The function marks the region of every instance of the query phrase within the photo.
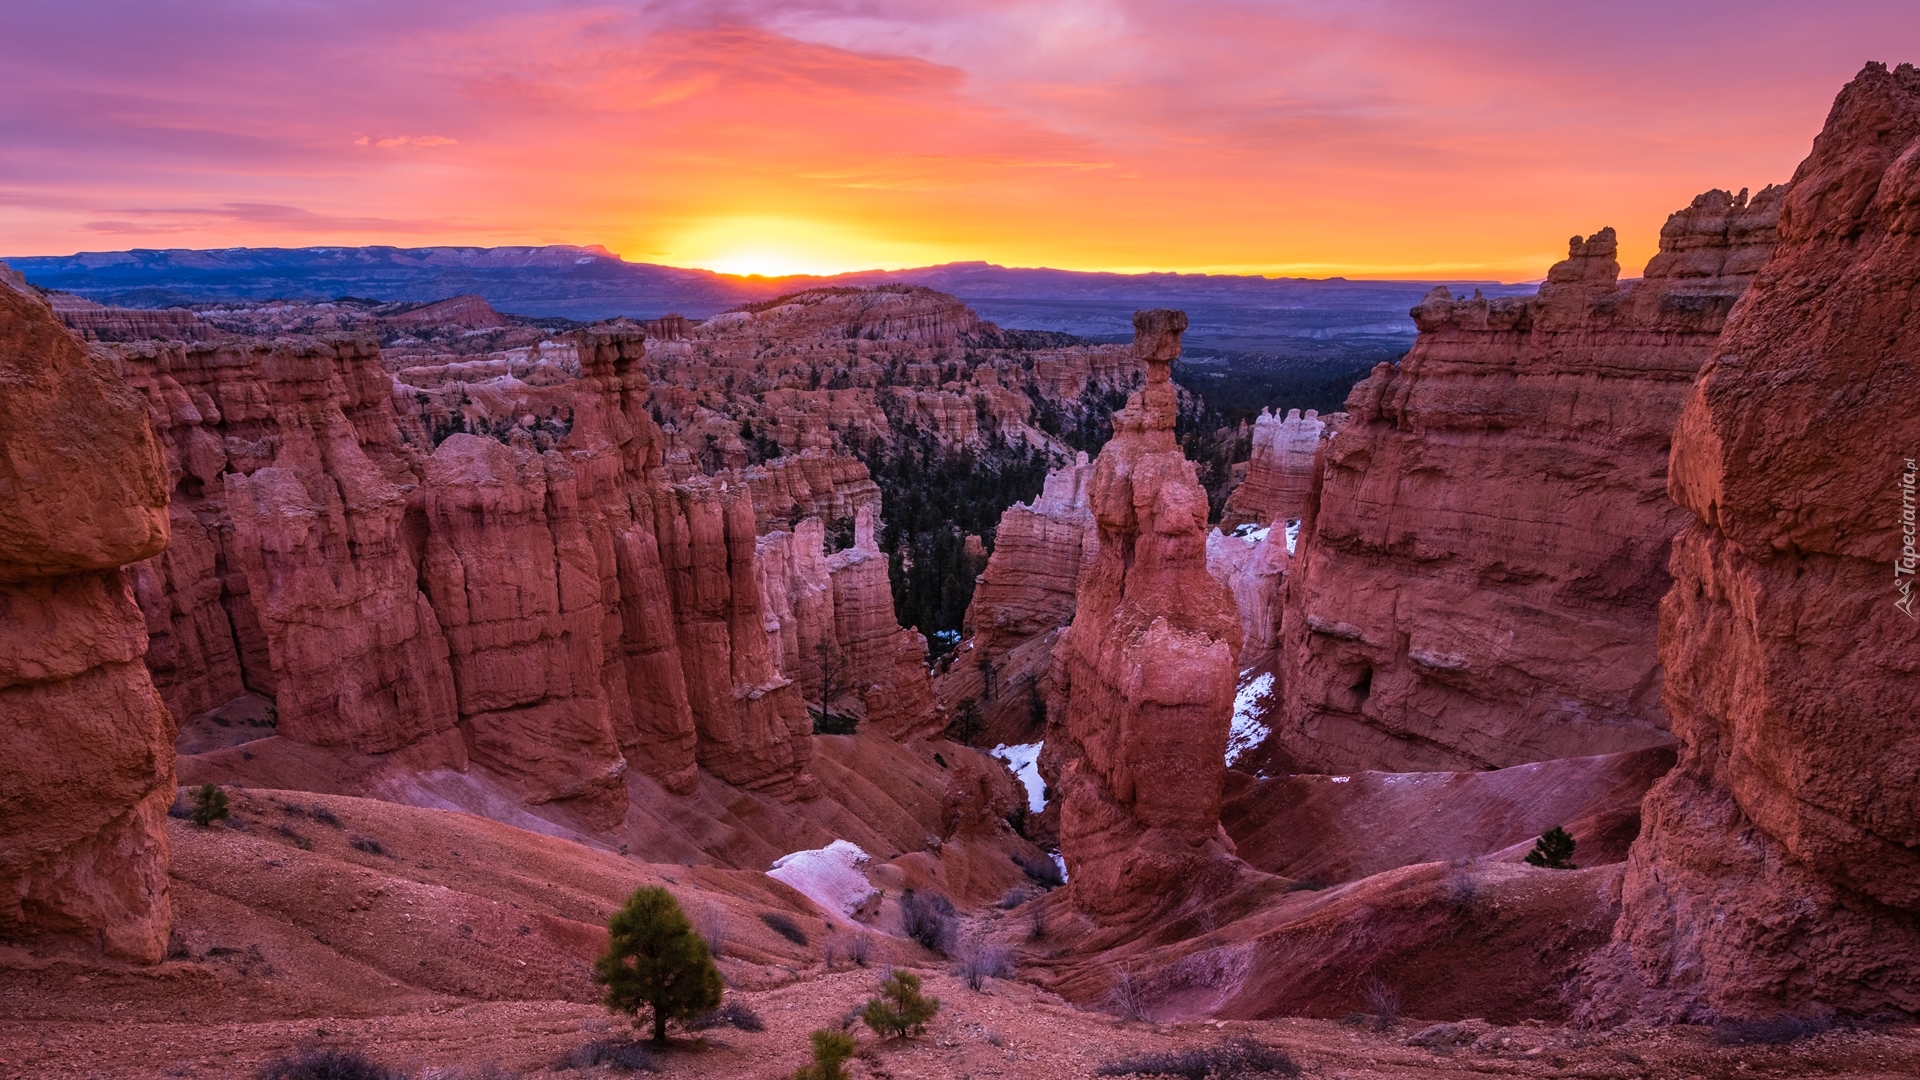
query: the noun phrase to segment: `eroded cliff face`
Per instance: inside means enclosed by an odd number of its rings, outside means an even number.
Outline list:
[[[1115,435],[1099,455],[1085,490],[1099,533],[1099,553],[1079,585],[1074,619],[1056,651],[1046,770],[1062,795],[1061,850],[1068,864],[1072,902],[1080,911],[1103,921],[1130,918],[1228,886],[1242,871],[1218,818],[1241,632],[1232,597],[1206,570],[1207,498],[1173,436],[1176,398],[1169,372],[1187,319],[1178,311],[1137,313],[1135,351],[1148,365],[1147,383],[1114,418]]]
[[[90,354],[16,275],[0,269],[0,382],[7,406],[0,412],[0,743],[7,751],[0,765],[0,935],[10,940],[68,939],[127,960],[157,962],[165,953],[170,922],[164,818],[174,796],[172,740],[175,727],[143,663],[147,632],[121,567],[159,553],[168,539],[167,485],[161,454],[137,396],[125,390],[105,356]]]
[[[730,784],[788,794],[809,793],[807,726],[798,692],[769,648],[756,556],[755,480],[791,512],[803,498],[832,505],[871,502],[871,482],[838,464],[799,460],[740,482],[694,476],[676,484],[666,465],[666,438],[651,417],[639,335],[582,331],[563,365],[543,357],[529,369],[525,395],[490,370],[438,372],[455,389],[470,374],[498,393],[517,427],[496,438],[447,432],[437,399],[399,389],[365,338],[282,339],[273,343],[123,346],[129,381],[143,392],[168,454],[179,544],[134,570],[163,694],[188,716],[252,689],[277,701],[279,736],[360,754],[402,753],[413,768],[465,768],[470,756],[509,781],[529,803],[565,802],[596,827],[616,823],[624,812],[623,770],[634,764],[675,792],[692,791],[701,765]],[[492,415],[463,392],[463,424]]]
[[[951,718],[971,710],[981,729],[976,742],[986,745],[1027,743],[1042,736],[1054,649],[1062,632],[1073,619],[1080,577],[1091,567],[1099,549],[1099,533],[1088,499],[1088,485],[1095,469],[1083,452],[1074,462],[1048,474],[1041,494],[1028,503],[1011,506],[1001,516],[994,545],[967,611],[964,639],[936,677],[936,695]]]
[[[1661,607],[1660,658],[1666,669],[1665,703],[1681,745],[1680,763],[1645,803],[1646,828],[1631,852],[1613,945],[1588,971],[1586,1019],[1659,1021],[1886,1010],[1920,1013],[1920,716],[1920,625],[1903,606],[1912,580],[1915,460],[1920,443],[1920,71],[1871,64],[1842,92],[1780,210],[1779,246],[1734,315],[1683,411],[1674,439],[1669,490],[1686,517],[1673,549],[1674,582]]]
[[[1332,429],[1315,410],[1289,410],[1284,417],[1263,409],[1253,425],[1247,475],[1225,503],[1221,520],[1223,530],[1247,524],[1262,526],[1303,518],[1321,476],[1324,444]]]
[[[1732,307],[1772,248],[1783,189],[1770,188],[1751,198],[1710,191],[1670,218],[1643,280],[1620,283],[1612,230],[1575,240],[1535,297],[1458,299],[1439,287],[1413,311],[1421,336],[1399,366],[1380,365],[1349,397],[1350,420],[1328,443],[1318,514],[1302,534],[1283,615],[1284,705],[1274,738],[1302,771],[1473,769],[1642,748],[1668,742],[1654,641],[1655,609],[1668,584],[1668,544],[1686,516],[1664,497],[1667,449],[1680,405]]]

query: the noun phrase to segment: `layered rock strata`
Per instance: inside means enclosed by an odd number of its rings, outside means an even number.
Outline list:
[[[621,771],[634,763],[674,791],[692,791],[701,765],[730,784],[786,792],[809,790],[805,714],[768,643],[755,554],[757,512],[748,486],[696,478],[674,485],[665,469],[665,437],[650,417],[638,335],[583,331],[545,396],[566,424],[549,444],[455,433],[434,444],[394,410],[395,385],[364,338],[286,339],[270,344],[140,345],[121,349],[129,381],[143,391],[168,453],[181,544],[135,570],[163,692],[184,712],[199,713],[249,688],[275,698],[282,737],[373,755],[405,750],[417,767],[464,767],[469,754],[513,782],[530,802],[566,801],[594,822],[617,821],[625,800]],[[862,492],[857,478],[825,469],[824,490]]]
[[[1228,884],[1242,871],[1218,819],[1241,633],[1232,597],[1206,570],[1207,497],[1173,436],[1177,397],[1169,375],[1187,319],[1178,311],[1137,313],[1135,351],[1148,366],[1147,383],[1114,418],[1115,435],[1100,453],[1085,490],[1099,532],[1099,551],[1078,589],[1074,619],[1055,654],[1052,718],[1047,734],[1046,770],[1062,795],[1061,840],[1074,906],[1098,920],[1125,920]]]
[[[1319,480],[1322,465],[1321,454],[1331,427],[1313,410],[1290,409],[1284,417],[1264,409],[1254,422],[1246,477],[1227,499],[1220,522],[1224,530],[1247,524],[1263,526],[1302,518]]]
[[[159,447],[138,398],[120,383],[107,357],[90,354],[15,274],[0,269],[0,382],[7,406],[0,413],[0,743],[8,750],[0,764],[0,936],[12,942],[66,938],[130,961],[158,962],[166,951],[170,920],[164,819],[174,795],[173,724],[143,663],[147,632],[121,567],[159,553],[168,539],[167,479]]]
[[[1665,703],[1681,745],[1680,763],[1645,802],[1646,829],[1630,855],[1612,947],[1589,971],[1587,1020],[1676,1020],[1920,1011],[1920,694],[1920,620],[1913,619],[1915,468],[1920,447],[1920,105],[1920,71],[1871,64],[1842,92],[1780,210],[1779,245],[1732,319],[1684,409],[1674,439],[1669,490],[1687,520],[1673,547],[1674,582],[1661,607],[1660,658],[1667,672]]]
[[[1474,769],[1635,749],[1668,741],[1653,634],[1657,601],[1666,590],[1668,545],[1685,515],[1664,498],[1667,447],[1683,398],[1729,313],[1772,248],[1783,190],[1770,188],[1753,197],[1710,191],[1670,218],[1642,280],[1620,283],[1613,230],[1574,240],[1535,297],[1462,299],[1439,287],[1413,311],[1421,336],[1399,365],[1380,365],[1349,397],[1350,421],[1327,443],[1324,488],[1287,590],[1282,711],[1275,738],[1303,771]]]
[[[1041,493],[1028,503],[1011,505],[1003,514],[996,530],[996,544],[978,580],[963,626],[964,638],[936,677],[936,697],[948,716],[978,725],[977,744],[1028,743],[1042,736],[1055,645],[1074,614],[1078,583],[1098,553],[1099,533],[1086,497],[1093,466],[1082,452],[1075,461],[1048,474]]]

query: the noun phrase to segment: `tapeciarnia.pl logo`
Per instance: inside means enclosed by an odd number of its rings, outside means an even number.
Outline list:
[[[1900,596],[1894,605],[1911,618],[1920,619],[1914,608],[1915,595],[1912,590],[1917,563],[1920,559],[1916,552],[1916,474],[1920,473],[1914,458],[1905,458],[1905,470],[1900,477],[1901,508],[1899,517],[1902,545],[1899,556],[1894,562],[1895,586]]]

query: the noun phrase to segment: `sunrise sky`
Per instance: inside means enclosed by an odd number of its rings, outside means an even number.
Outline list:
[[[1645,263],[1665,215],[1701,190],[1784,181],[1807,149],[1836,90],[1867,60],[1920,61],[1920,5],[1908,0],[1845,2],[1274,0],[733,0],[615,4],[278,0],[0,1],[0,255],[153,247],[600,243],[630,259],[748,273],[826,272],[976,259],[1077,269],[1215,271],[1316,276],[1539,278],[1573,234],[1616,225],[1628,268]]]

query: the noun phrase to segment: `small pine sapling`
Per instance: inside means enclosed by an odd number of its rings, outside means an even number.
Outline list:
[[[223,790],[208,782],[192,790],[191,795],[192,805],[189,816],[191,821],[198,827],[210,827],[215,821],[227,818],[229,814],[228,802]]]
[[[895,971],[884,980],[879,995],[868,1002],[861,1015],[868,1027],[884,1038],[922,1033],[927,1023],[940,1009],[939,999],[921,995],[921,979],[906,971]]]
[[[1544,868],[1570,870],[1578,868],[1571,861],[1577,842],[1563,827],[1555,826],[1540,837],[1524,860],[1527,864]]]
[[[856,1047],[853,1038],[844,1032],[823,1029],[813,1031],[810,1036],[814,1062],[795,1071],[794,1080],[848,1080],[849,1075],[843,1066],[844,1061],[854,1054]]]

